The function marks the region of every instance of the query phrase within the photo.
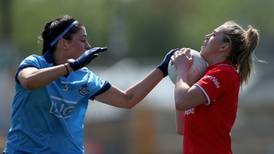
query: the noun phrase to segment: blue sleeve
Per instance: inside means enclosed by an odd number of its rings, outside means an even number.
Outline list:
[[[109,89],[111,88],[111,84],[107,81],[105,81],[105,82],[101,89],[91,96],[89,99],[94,100],[96,96],[97,96],[103,93]]]
[[[110,89],[111,85],[108,81],[106,81],[102,80],[99,76],[96,75],[92,72],[90,72],[90,76],[89,83],[88,85],[92,92],[90,94],[89,99],[94,100],[95,97],[103,93],[109,89]]]
[[[16,82],[20,84],[19,80],[18,79],[18,75],[21,70],[28,67],[32,67],[39,68],[41,67],[39,63],[39,56],[37,55],[31,55],[29,56],[22,61],[19,66],[16,72],[15,78]]]

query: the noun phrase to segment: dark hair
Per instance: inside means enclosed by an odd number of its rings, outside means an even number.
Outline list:
[[[240,75],[240,80],[242,86],[243,83],[247,83],[251,73],[253,62],[253,58],[252,54],[257,45],[259,41],[259,35],[258,30],[249,25],[247,30],[244,29],[234,21],[228,21],[223,24],[224,27],[225,25],[224,32],[225,36],[224,39],[225,42],[230,42],[231,44],[231,51],[228,60],[232,61],[233,64],[235,64]]]
[[[55,43],[54,41],[57,37],[61,35],[67,28],[73,24],[76,20],[72,18],[72,17],[68,15],[65,15],[60,17],[45,24],[42,34],[41,34],[43,42],[42,54],[44,55],[47,51],[52,53],[55,51],[58,40]],[[77,22],[77,23],[72,26],[62,37],[63,38],[67,40],[71,40],[72,39],[72,35],[79,31],[81,24]]]

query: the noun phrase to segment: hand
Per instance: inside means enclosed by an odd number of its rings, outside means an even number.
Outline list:
[[[171,57],[175,51],[179,50],[179,48],[174,48],[176,49],[171,49],[165,56],[161,63],[156,67],[161,70],[163,74],[163,77],[166,77],[168,74],[168,64],[171,58]]]
[[[183,72],[183,73],[188,71],[192,65],[193,61],[193,58],[190,52],[191,52],[191,49],[189,48],[181,48],[181,49],[176,51],[172,57],[173,58],[171,58],[174,64],[177,71],[178,72]]]
[[[92,60],[99,55],[97,54],[99,53],[107,50],[107,47],[95,47],[93,48],[92,48],[88,50],[87,50],[79,57],[74,61],[70,61],[68,62],[73,71],[75,71],[87,65]]]
[[[191,49],[189,48],[181,48],[181,49],[176,51],[172,57],[172,60],[176,69],[176,74],[179,76],[183,77],[185,79],[192,78],[189,75],[188,70],[189,72],[193,63],[193,58],[190,52],[191,52]]]

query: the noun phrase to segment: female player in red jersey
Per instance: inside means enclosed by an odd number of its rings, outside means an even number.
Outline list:
[[[230,132],[235,121],[238,103],[239,87],[248,81],[252,67],[252,54],[258,43],[259,39],[259,34],[257,30],[251,26],[246,30],[233,21],[228,21],[218,27],[211,33],[207,35],[200,51],[201,56],[207,61],[209,65],[203,77],[194,84],[189,77],[187,72],[192,64],[192,58],[190,54],[190,49],[184,48],[175,52],[173,58],[177,73],[177,77],[175,87],[175,97],[176,109],[179,111],[184,111],[179,122],[178,126],[184,127],[178,129],[183,131],[184,136],[183,143],[183,154],[232,154]]]

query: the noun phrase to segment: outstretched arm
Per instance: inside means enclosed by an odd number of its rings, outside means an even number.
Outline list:
[[[178,49],[173,49],[167,53],[162,61],[157,67],[156,69],[155,69],[145,77],[145,78],[126,90],[127,91],[123,91],[118,88],[113,86],[110,89],[103,93],[95,97],[95,99],[101,102],[109,104],[117,107],[130,108],[131,108],[141,101],[166,75],[167,77],[167,70],[168,64],[172,55]]]
[[[113,106],[125,108],[131,108],[141,101],[161,80],[163,78],[163,74],[159,69],[155,69],[150,73],[145,77],[145,78],[126,90],[127,91],[123,91],[116,87],[112,86],[110,89],[103,93],[95,97],[95,99],[99,101]]]

